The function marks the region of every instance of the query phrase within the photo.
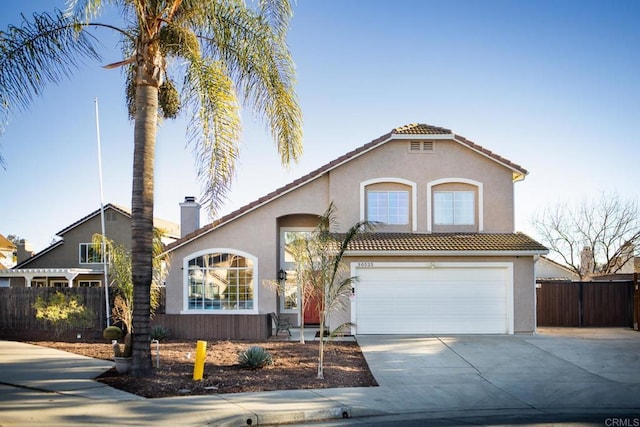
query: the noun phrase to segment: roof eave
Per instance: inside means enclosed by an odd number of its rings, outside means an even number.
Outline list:
[[[312,176],[296,185],[281,192],[275,191],[277,194],[250,208],[244,211],[242,207],[237,210],[242,212],[237,215],[229,214],[233,216],[227,220],[199,233],[162,253],[160,257],[174,251],[187,244],[206,235],[227,224],[234,221],[275,200],[325,175],[336,168],[362,155],[395,138],[400,135],[393,135],[389,134],[382,137],[380,141],[347,158],[328,167],[322,172]],[[415,134],[412,138],[405,139],[417,139]],[[421,134],[416,136],[421,137]],[[311,171],[310,175],[314,174]]]
[[[548,250],[526,250],[522,251],[514,250],[501,251],[495,250],[447,250],[443,251],[433,250],[420,251],[410,250],[404,251],[400,250],[396,251],[391,251],[361,250],[359,251],[346,251],[344,256],[530,256],[543,255],[548,253]]]

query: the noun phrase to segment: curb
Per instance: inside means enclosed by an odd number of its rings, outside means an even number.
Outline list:
[[[203,425],[214,425],[218,427],[261,426],[278,425],[305,422],[311,422],[352,418],[354,414],[352,408],[345,406],[332,407],[332,408],[304,410],[302,411],[281,411],[254,413],[247,413],[240,415],[232,415],[225,418],[218,418],[210,417]],[[363,408],[357,408],[355,411],[357,417],[383,415],[381,414],[389,415],[385,412],[374,411]]]

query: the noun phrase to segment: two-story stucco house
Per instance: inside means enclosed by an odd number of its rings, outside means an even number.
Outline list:
[[[104,269],[102,259],[93,249],[92,240],[94,234],[101,234],[102,230],[101,210],[100,208],[66,227],[57,233],[60,239],[45,249],[25,259],[19,259],[17,265],[12,269],[0,271],[0,279],[10,279],[10,287],[90,287],[103,286],[104,280]],[[116,244],[131,248],[131,215],[128,210],[113,204],[106,204],[104,208],[105,235]],[[179,226],[164,220],[154,219],[154,225],[165,232],[166,243],[174,242],[179,236]]]
[[[345,311],[329,321],[335,326],[349,320],[355,323],[353,334],[511,333],[532,333],[535,329],[535,286],[534,263],[536,257],[547,252],[545,247],[524,234],[514,232],[514,185],[528,174],[524,168],[444,128],[421,124],[413,124],[397,128],[218,220],[192,232],[167,247],[171,265],[167,282],[166,316],[162,319],[179,329],[178,318],[192,330],[213,338],[267,337],[269,312],[278,312],[296,322],[300,320],[292,259],[284,249],[295,233],[311,230],[332,201],[337,206],[338,232],[344,231],[360,219],[384,223],[373,233],[360,236],[351,246],[345,259],[353,275],[359,277]],[[265,284],[267,280],[276,281],[280,270],[287,272],[286,286],[281,294]]]

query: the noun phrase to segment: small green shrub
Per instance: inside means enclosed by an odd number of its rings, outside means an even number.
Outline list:
[[[171,333],[169,329],[161,325],[154,325],[151,329],[150,333],[151,337],[152,340],[156,340],[160,341],[166,339],[170,337]]]
[[[53,327],[55,337],[59,337],[65,330],[76,328],[83,329],[91,326],[95,318],[95,314],[83,305],[81,296],[67,295],[57,291],[48,300],[39,294],[33,307],[36,311],[35,317],[46,322]]]
[[[257,346],[252,346],[247,349],[239,353],[238,360],[239,365],[244,368],[255,369],[259,369],[267,365],[273,364],[273,360],[271,355],[268,351],[261,347]]]
[[[107,339],[108,340],[119,340],[122,338],[123,334],[122,330],[119,327],[111,325],[113,326],[109,326],[103,330],[103,338]]]

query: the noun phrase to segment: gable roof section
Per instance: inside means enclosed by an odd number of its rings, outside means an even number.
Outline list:
[[[170,252],[199,237],[245,214],[322,176],[336,168],[394,139],[414,139],[421,137],[428,139],[450,139],[512,170],[514,181],[522,180],[529,173],[526,169],[461,136],[454,134],[450,129],[424,124],[410,124],[398,127],[370,142],[347,153],[311,172],[276,190],[200,228],[168,245],[165,252]]]
[[[405,255],[411,254],[418,255],[425,255],[436,254],[441,255],[449,253],[462,254],[470,254],[479,253],[483,255],[492,254],[501,255],[516,254],[543,254],[548,252],[547,248],[523,233],[436,233],[432,234],[406,233],[363,233],[355,237],[348,246],[347,253],[351,255],[378,253]]]
[[[154,226],[170,232],[168,236],[176,239],[179,234],[179,225],[158,218],[154,218]],[[16,266],[15,268],[20,268],[26,266],[30,263],[56,248],[64,244],[64,239],[61,239],[25,260]],[[61,237],[74,228],[99,215],[100,215],[101,209],[97,209],[84,217],[73,223],[57,233],[55,234]],[[111,209],[131,219],[131,212],[125,208],[110,203],[104,206],[104,210]]]
[[[74,228],[91,219],[101,214],[101,209],[97,209],[84,217],[71,224],[62,230],[56,233],[56,235],[61,236]],[[110,203],[104,206],[105,211],[108,209],[112,209],[121,214],[130,218],[131,216],[130,212],[123,208]]]
[[[58,247],[64,244],[64,240],[58,240],[49,246],[39,252],[34,254],[30,257],[18,264],[13,268],[19,269],[25,266],[49,252]]]
[[[454,133],[449,129],[423,124],[411,124],[396,128],[389,134],[399,136],[403,139],[414,139],[417,135],[424,136],[442,136],[438,139],[443,139],[449,137],[458,143],[512,170],[514,181],[522,180],[529,172],[519,165],[508,160],[462,136]]]
[[[567,266],[556,261],[546,256],[542,256],[541,259],[544,262],[548,263],[549,265],[566,272],[567,274],[572,275],[576,275],[576,272]]]
[[[164,220],[158,218],[154,218],[154,227],[162,229],[167,232],[169,237],[179,237],[179,227],[177,224]],[[55,235],[61,236],[72,229],[101,214],[101,209],[97,209],[86,216],[73,223],[57,233]],[[110,203],[104,206],[104,210],[111,209],[131,219],[131,214],[130,210]]]

